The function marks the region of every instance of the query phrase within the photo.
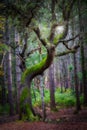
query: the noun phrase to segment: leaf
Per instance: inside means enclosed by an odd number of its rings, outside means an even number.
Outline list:
[[[0,53],[3,53],[4,51],[8,51],[9,48],[8,47],[6,44],[0,43]]]

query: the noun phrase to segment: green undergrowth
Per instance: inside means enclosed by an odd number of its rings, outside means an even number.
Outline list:
[[[76,101],[75,95],[73,95],[71,90],[69,89],[68,89],[64,92],[62,94],[58,88],[57,91],[55,93],[56,104],[58,104],[60,106],[71,107],[75,105]]]
[[[67,89],[66,91],[61,93],[60,87],[59,89],[58,87],[55,91],[55,97],[56,105],[59,107],[70,107],[75,106],[76,102],[75,92],[74,94],[71,89]],[[32,94],[32,99],[33,105],[34,107],[38,106],[41,107],[41,97],[40,90],[39,92],[37,88],[35,91],[35,94],[33,94],[33,91]],[[44,100],[47,107],[50,103],[50,94],[49,89],[44,89]],[[83,96],[80,96],[81,105],[83,102]],[[36,95],[36,99],[35,100],[35,96],[34,95]]]

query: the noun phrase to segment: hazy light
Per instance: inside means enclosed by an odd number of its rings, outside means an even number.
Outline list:
[[[55,35],[63,33],[64,29],[64,26],[63,25],[61,26],[56,27],[55,34]]]

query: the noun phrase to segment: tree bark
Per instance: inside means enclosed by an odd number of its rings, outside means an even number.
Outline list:
[[[49,69],[49,82],[50,96],[50,106],[51,110],[55,110],[56,109],[55,98],[55,89],[54,76],[53,69],[53,65],[51,65]]]
[[[79,112],[77,111],[81,110],[81,108],[79,96],[79,92],[78,88],[79,84],[78,83],[77,70],[77,66],[76,57],[74,53],[73,56],[74,60],[73,58],[74,62],[74,73],[75,85],[76,98],[76,111]]]
[[[7,62],[6,60],[7,64],[7,73],[8,79],[7,77],[8,87],[8,99],[10,107],[10,115],[13,115],[14,113],[14,105],[12,91],[12,70],[11,66],[12,68],[11,63],[11,51],[9,46],[9,51],[7,53]],[[6,27],[5,35],[6,33],[6,40],[5,38],[6,41],[5,42],[8,46],[10,43],[10,34],[8,24],[8,19],[6,19],[6,24],[5,29]]]
[[[9,48],[9,52],[7,54],[7,73],[8,79],[7,77],[8,83],[8,100],[10,107],[10,115],[14,115],[14,104],[12,92],[12,76],[11,63],[11,53]]]
[[[82,80],[84,95],[84,105],[87,106],[87,88],[86,79],[86,75],[85,70],[86,72],[85,67],[85,62],[84,49],[84,41],[82,36],[81,35],[79,39],[80,41],[80,48],[81,58],[81,62],[82,76]],[[79,17],[79,21],[80,33],[84,33],[84,29],[82,21],[81,8],[81,2],[82,1],[78,0],[78,9]]]

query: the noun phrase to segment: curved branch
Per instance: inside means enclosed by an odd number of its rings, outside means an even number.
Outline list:
[[[55,54],[55,48],[56,47],[52,46],[47,50],[47,57],[44,58],[41,62],[36,65],[35,65],[30,68],[26,69],[22,76],[22,82],[26,81],[24,80],[27,79],[30,81],[37,75],[39,75],[43,74],[44,70],[46,70],[51,64],[54,58]]]
[[[42,44],[43,45],[46,47],[47,45],[47,43],[44,38],[43,40],[41,37],[40,29],[37,27],[38,28],[33,28],[33,30],[36,34],[38,38]]]

